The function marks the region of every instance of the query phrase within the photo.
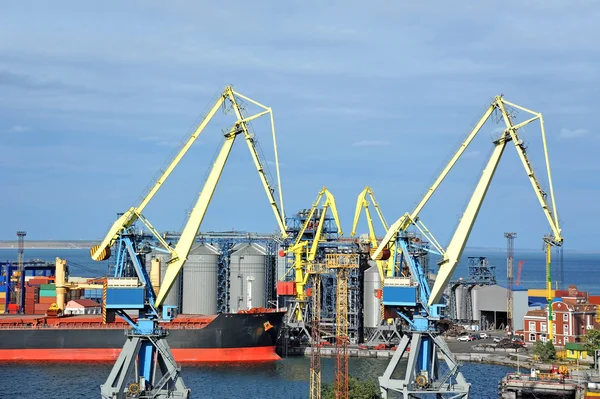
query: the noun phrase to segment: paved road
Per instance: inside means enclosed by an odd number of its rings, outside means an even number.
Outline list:
[[[487,339],[483,339],[465,342],[456,340],[456,337],[447,337],[446,341],[450,349],[454,353],[463,353],[476,352],[471,348],[476,345],[487,344],[492,344],[494,343],[492,338]]]

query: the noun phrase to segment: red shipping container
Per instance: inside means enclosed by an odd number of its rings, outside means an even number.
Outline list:
[[[47,304],[36,304],[34,314],[45,314],[49,307],[49,305]]]
[[[56,297],[40,297],[39,302],[39,304],[50,304],[58,302]]]
[[[277,283],[277,294],[280,295],[295,295],[296,293],[296,288],[295,283],[291,281],[289,282],[281,282],[281,281]]]

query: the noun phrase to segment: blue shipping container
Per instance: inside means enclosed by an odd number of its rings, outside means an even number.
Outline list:
[[[144,309],[145,290],[143,286],[138,288],[107,288],[106,305],[106,309]]]
[[[384,305],[403,306],[416,306],[417,298],[417,287],[404,287],[384,286],[383,291],[383,301]]]

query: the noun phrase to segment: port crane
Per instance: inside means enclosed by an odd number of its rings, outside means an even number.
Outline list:
[[[309,277],[313,274],[313,269],[319,245],[321,241],[327,210],[330,209],[333,216],[340,236],[344,234],[343,233],[339,219],[335,198],[327,188],[323,187],[319,192],[316,199],[297,236],[294,245],[290,246],[285,252],[293,254],[294,258],[293,264],[289,271],[294,271],[295,295],[295,299],[288,315],[287,324],[290,328],[295,329],[303,333],[308,339],[311,335],[307,328],[312,322],[308,319],[307,303],[308,304],[305,288],[308,282]],[[312,242],[309,248],[309,242],[303,238],[306,231],[310,223],[313,223],[313,217],[323,198],[325,199],[322,206],[320,215]]]
[[[386,233],[389,227],[370,187],[366,186],[358,196],[356,204],[352,230],[349,236],[354,237],[356,234],[356,229],[360,218],[361,210],[364,210],[369,232],[368,234],[369,250],[369,254],[373,254],[377,249],[378,245],[378,241],[369,207],[372,204],[383,227]],[[400,339],[399,330],[393,319],[386,320],[383,302],[380,302],[379,323],[375,331],[369,333],[367,345],[390,344],[393,338]],[[388,273],[388,269],[392,269],[394,266],[392,262],[395,258],[395,241],[391,245],[384,249],[375,261],[378,270],[381,276]],[[365,293],[365,295],[375,295],[381,297],[383,290],[383,279],[380,279],[381,284],[379,293]]]
[[[396,263],[407,262],[412,275],[408,277],[386,276],[384,283],[384,305],[394,308],[408,326],[403,337],[386,370],[379,380],[382,395],[385,399],[392,393],[401,394],[404,399],[434,394],[439,398],[449,394],[454,398],[469,398],[470,387],[458,367],[458,363],[441,337],[439,321],[445,317],[445,305],[441,303],[442,293],[459,261],[494,174],[507,144],[513,143],[552,231],[544,240],[547,245],[561,246],[563,241],[556,210],[542,115],[507,101],[501,96],[497,96],[427,192],[424,197],[411,214],[405,214],[392,225],[372,257],[374,261],[383,249],[392,242],[396,242],[399,248]],[[431,289],[416,257],[410,256],[410,243],[406,238],[407,229],[414,223],[420,212],[484,124],[495,113],[499,113],[506,126],[499,138],[494,141],[494,148],[449,245],[443,253],[440,269]],[[552,209],[547,202],[547,194],[543,191],[527,157],[523,140],[518,136],[518,129],[536,120],[540,121],[542,138],[552,203]],[[392,376],[401,359],[409,351],[408,364],[403,379],[397,379]],[[520,123],[514,123],[514,116],[508,111],[508,107],[531,113],[532,117]],[[440,351],[448,367],[446,374],[440,377],[437,355]]]
[[[131,208],[117,218],[100,244],[90,248],[91,258],[98,261],[107,260],[111,255],[111,247],[115,250],[116,264],[113,276],[106,279],[103,295],[103,316],[108,312],[115,312],[131,325],[123,348],[105,383],[101,387],[102,397],[108,399],[132,397],[159,398],[189,397],[189,390],[185,385],[170,350],[166,337],[168,333],[163,326],[175,317],[175,307],[163,305],[165,299],[186,261],[234,143],[239,136],[243,137],[247,145],[283,237],[287,237],[283,207],[273,115],[271,109],[233,90],[232,86],[227,86],[204,118],[160,177],[137,206]],[[224,142],[211,168],[204,185],[175,246],[169,245],[145,217],[141,213],[158,191],[220,108],[233,112],[236,118],[232,128],[224,133]],[[159,290],[155,292],[143,261],[144,247],[142,240],[134,231],[134,223],[141,221],[171,257]],[[249,122],[267,114],[270,118],[279,191],[279,203],[275,200],[274,191],[267,178],[255,144],[256,139],[250,128]],[[261,108],[261,112],[247,116],[243,101]],[[128,310],[140,311],[137,320],[129,316]]]

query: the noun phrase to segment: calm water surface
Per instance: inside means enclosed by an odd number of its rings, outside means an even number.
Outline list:
[[[208,365],[184,366],[182,371],[185,383],[192,391],[192,398],[216,399],[227,398],[237,398],[306,399],[308,394],[309,358],[295,357],[264,364]],[[36,363],[26,364],[5,364],[0,365],[0,374],[2,378],[1,398],[35,398],[54,399],[77,398],[100,398],[99,385],[103,383],[111,368],[110,364],[85,363],[69,364]],[[460,368],[471,385],[471,398],[478,399],[496,398],[498,381],[512,368],[490,365],[467,363]],[[350,360],[350,372],[353,376],[375,379],[382,374],[387,364],[386,360],[360,358]],[[323,380],[330,383],[333,378],[333,359],[323,359]]]

